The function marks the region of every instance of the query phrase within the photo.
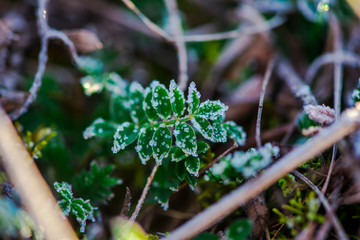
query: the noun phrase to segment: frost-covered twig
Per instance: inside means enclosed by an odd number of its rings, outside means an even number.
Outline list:
[[[339,239],[345,240],[349,239],[346,234],[341,224],[335,214],[334,214],[332,209],[328,201],[324,195],[318,188],[318,187],[311,182],[311,181],[298,171],[293,171],[294,175],[301,179],[304,182],[318,195],[319,199],[323,205],[325,209],[331,218],[333,222],[335,229],[336,230],[339,237]]]
[[[224,197],[220,200],[171,233],[166,239],[169,240],[177,240],[190,238],[203,231],[229,214],[237,208],[273,184],[281,178],[295,169],[300,165],[322,152],[339,140],[351,133],[360,127],[360,108],[353,108],[343,112],[339,120],[329,127],[325,129],[302,145],[289,153],[279,160],[266,170],[258,177],[248,182]]]
[[[131,217],[129,222],[130,224],[134,222],[136,219],[139,213],[144,202],[148,191],[150,187],[150,185],[154,177],[159,165],[157,164],[156,164],[153,169],[150,175],[147,180],[147,182],[144,188],[140,198],[134,211]]]
[[[170,41],[171,41],[171,37],[157,25],[152,21],[137,8],[134,3],[130,0],[122,0],[122,1],[130,10],[136,14],[149,30],[150,30],[157,35],[165,40]]]
[[[290,63],[286,60],[283,60],[278,64],[277,71],[280,77],[284,80],[291,90],[297,97],[301,98],[305,106],[306,105],[317,105],[317,102],[311,91],[310,87],[301,80],[300,78],[295,72],[293,68]]]
[[[6,172],[9,177],[26,208],[34,218],[42,231],[44,231],[45,238],[50,240],[65,239],[77,239],[77,236],[66,219],[62,217],[62,213],[49,187],[46,183],[17,133],[9,118],[0,105],[0,157]]]
[[[38,58],[39,63],[36,74],[35,73],[34,81],[29,91],[29,94],[23,105],[17,110],[10,115],[11,119],[14,120],[16,119],[26,112],[28,108],[35,100],[42,83],[42,78],[44,74],[46,68],[46,64],[48,60],[47,52],[49,39],[54,38],[60,39],[64,44],[68,46],[71,52],[72,57],[76,64],[78,61],[78,57],[75,48],[73,44],[66,35],[59,31],[52,29],[48,26],[46,4],[46,0],[38,0],[37,18],[38,30],[41,37],[41,49]]]
[[[322,55],[321,55],[314,60],[308,69],[305,76],[305,81],[307,84],[311,84],[316,74],[320,68],[324,65],[331,63],[339,63],[346,64],[352,66],[360,67],[360,56],[352,52],[340,51],[336,51],[334,52],[326,53]]]
[[[240,29],[226,32],[215,33],[209,34],[190,35],[186,35],[182,38],[186,42],[200,42],[211,41],[227,39],[240,37],[241,36],[259,33],[268,31],[281,25],[285,22],[285,20],[282,16],[278,15],[276,15],[271,19],[263,24],[257,24],[253,26],[249,27],[245,27]]]
[[[187,85],[188,79],[188,73],[186,45],[184,41],[183,30],[182,31],[181,21],[177,4],[176,0],[165,0],[165,3],[168,11],[170,24],[172,28],[175,45],[177,50],[178,62],[178,69],[179,73],[178,80],[178,84],[181,90],[185,90]]]
[[[257,147],[260,148],[261,146],[261,138],[260,134],[261,124],[261,120],[263,105],[264,98],[266,89],[271,76],[273,70],[275,65],[275,59],[272,59],[269,63],[266,70],[264,78],[262,84],[262,90],[261,90],[259,103],[258,110],[256,125],[256,139]]]

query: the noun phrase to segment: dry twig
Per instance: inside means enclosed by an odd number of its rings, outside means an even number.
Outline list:
[[[282,177],[295,169],[301,164],[312,158],[328,148],[328,147],[359,128],[360,124],[360,108],[358,107],[347,110],[343,113],[338,121],[326,129],[325,129],[302,145],[283,157],[270,167],[261,175],[257,178],[248,182],[232,192],[183,225],[171,233],[166,239],[170,240],[187,239],[203,231],[229,214],[244,203],[258,194],[277,181]]]
[[[183,31],[181,25],[181,20],[180,18],[176,0],[165,0],[165,2],[169,15],[170,22],[173,32],[174,39],[176,48],[177,49],[178,63],[178,69],[179,73],[178,80],[179,88],[183,90],[185,90],[187,85],[188,79],[188,74],[187,57],[186,46],[184,40]]]
[[[48,60],[47,52],[49,39],[54,38],[61,40],[70,50],[73,59],[76,64],[78,63],[78,58],[75,47],[68,37],[63,33],[54,29],[51,29],[48,25],[47,19],[46,0],[38,0],[37,18],[37,22],[41,39],[41,49],[38,58],[39,63],[36,74],[35,73],[34,81],[29,91],[29,94],[24,104],[17,110],[10,115],[12,120],[16,119],[26,112],[28,108],[35,100],[42,83],[42,78],[44,74],[46,68],[46,64]]]
[[[159,165],[157,164],[156,164],[153,169],[149,177],[148,176],[147,182],[144,188],[140,198],[134,211],[129,221],[130,224],[134,222],[136,219],[139,213],[144,202],[148,191],[150,187],[150,185],[154,177]]]
[[[27,151],[10,120],[0,105],[0,154],[5,170],[26,208],[34,218],[40,229],[44,231],[45,238],[50,240],[65,239],[78,239],[66,218],[62,218],[62,214],[63,214],[51,192],[50,188],[42,177],[35,163]]]
[[[261,143],[261,134],[260,136],[261,120],[262,113],[264,98],[266,89],[271,76],[273,70],[275,65],[275,59],[272,59],[269,63],[267,67],[266,71],[262,84],[262,89],[260,95],[259,105],[258,110],[256,125],[256,139],[257,147],[260,148],[262,144]]]

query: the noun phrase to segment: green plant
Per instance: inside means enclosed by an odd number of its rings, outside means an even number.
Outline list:
[[[110,190],[110,188],[122,183],[122,180],[112,177],[110,177],[110,173],[113,171],[114,167],[113,165],[99,166],[96,162],[92,162],[90,166],[90,171],[82,171],[79,175],[75,176],[73,183],[76,193],[86,199],[89,199],[91,203],[96,204],[104,204],[112,198],[114,194]]]
[[[23,128],[19,123],[15,123],[16,127],[19,132],[22,139],[29,153],[32,157],[32,158],[37,159],[42,157],[42,151],[53,137],[55,137],[57,133],[53,130],[51,128],[43,127],[38,127],[35,131],[31,132],[32,131],[26,131],[26,134],[23,133]]]
[[[296,236],[300,230],[305,229],[309,224],[309,223],[314,221],[320,223],[324,222],[324,216],[317,213],[320,205],[319,199],[317,201],[315,192],[311,191],[304,200],[301,196],[301,192],[297,189],[294,197],[290,199],[288,205],[283,205],[282,208],[289,211],[291,213],[290,217],[285,215],[276,208],[273,209],[273,212],[280,216],[279,223],[285,223],[287,227],[291,230],[291,235]]]
[[[200,234],[194,238],[192,239],[195,240],[242,240],[247,239],[251,232],[252,225],[252,221],[247,219],[240,219],[230,225],[230,227],[225,230],[225,235],[221,239],[218,235],[210,233],[205,232]]]
[[[206,152],[209,146],[206,142],[198,141],[198,135],[212,142],[226,142],[228,138],[232,139],[239,145],[244,145],[246,135],[242,128],[231,121],[224,122],[225,112],[229,107],[218,100],[214,101],[210,100],[200,103],[200,94],[197,89],[194,82],[190,83],[186,100],[184,93],[172,79],[169,88],[155,80],[145,89],[137,82],[128,83],[115,73],[100,74],[96,70],[97,74],[91,74],[82,78],[81,82],[85,91],[88,95],[99,92],[105,89],[111,93],[110,102],[110,108],[111,120],[96,119],[83,133],[85,139],[97,136],[106,137],[113,137],[113,143],[112,152],[118,153],[130,145],[134,145],[140,159],[143,164],[153,158],[160,167],[156,173],[152,187],[155,197],[160,203],[165,204],[172,191],[176,190],[181,181],[187,181],[194,187],[200,168],[200,154]]]
[[[267,142],[264,146],[258,149],[253,148],[245,152],[239,151],[229,154],[224,157],[220,159],[219,163],[215,164],[209,169],[208,174],[209,179],[213,179],[228,184],[232,182],[241,183],[244,178],[248,178],[256,175],[258,171],[268,166],[272,162],[272,158],[277,156],[279,152],[279,148],[268,143]]]
[[[87,220],[95,221],[94,215],[97,208],[92,206],[88,200],[84,200],[81,198],[74,198],[73,196],[72,189],[71,185],[65,182],[59,183],[55,182],[54,185],[55,189],[60,195],[62,199],[58,203],[66,215],[69,216],[70,212],[76,217],[76,219],[80,225],[80,232],[84,232]]]

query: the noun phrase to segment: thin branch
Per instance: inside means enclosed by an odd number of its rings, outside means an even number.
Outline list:
[[[156,164],[153,169],[149,177],[148,176],[147,182],[144,188],[140,198],[134,211],[129,221],[129,223],[133,223],[136,219],[139,213],[144,202],[151,183],[159,166],[160,165]]]
[[[298,171],[293,171],[294,175],[301,179],[304,182],[318,195],[319,199],[323,205],[325,209],[331,218],[338,235],[340,239],[345,240],[349,239],[346,234],[341,224],[335,214],[334,214],[332,209],[328,201],[324,195],[318,188],[318,187],[311,182],[311,181]]]
[[[262,84],[262,89],[260,95],[259,105],[258,110],[256,125],[256,139],[257,147],[260,148],[262,144],[261,143],[261,136],[260,132],[261,130],[261,120],[263,105],[265,93],[267,86],[271,76],[273,70],[275,65],[275,59],[272,59],[269,63],[266,70],[264,78]]]
[[[66,218],[62,218],[62,212],[53,196],[49,187],[41,175],[35,163],[27,151],[10,120],[0,105],[0,157],[7,174],[12,182],[24,205],[39,226],[44,232],[45,238],[50,240],[65,239],[78,239]]]
[[[137,8],[134,3],[130,0],[122,0],[122,1],[130,10],[136,14],[145,25],[151,31],[163,39],[167,41],[171,41],[171,37],[163,30],[156,24],[152,21]]]
[[[23,105],[17,110],[15,112],[11,113],[10,117],[13,121],[26,112],[29,107],[35,100],[42,83],[42,77],[43,77],[48,59],[47,55],[49,39],[52,38],[56,38],[62,40],[66,46],[67,45],[71,52],[72,57],[76,65],[78,62],[78,57],[75,48],[73,44],[66,35],[59,31],[49,28],[47,20],[46,0],[38,0],[37,18],[38,30],[41,37],[41,47],[40,52],[38,58],[39,63],[34,79],[34,81],[29,91],[29,94]]]
[[[190,238],[203,231],[229,214],[250,199],[254,197],[276,182],[282,177],[295,169],[300,165],[322,152],[339,140],[351,133],[360,127],[360,107],[350,109],[344,112],[338,121],[329,127],[323,130],[318,134],[310,139],[305,143],[286,155],[271,166],[260,176],[246,183],[214,204],[174,231],[165,239],[169,240],[177,240]]]
[[[290,63],[286,60],[283,60],[278,64],[277,71],[280,77],[284,80],[291,90],[296,96],[297,97],[301,98],[305,106],[306,105],[317,105],[317,102],[311,91],[310,87],[302,81],[300,77],[296,74],[293,68]]]
[[[182,39],[186,42],[201,42],[210,41],[221,40],[240,37],[241,36],[254,34],[268,31],[281,25],[285,22],[285,19],[281,16],[277,15],[268,21],[262,24],[257,24],[253,26],[249,27],[245,27],[240,29],[226,32],[215,33],[211,34],[189,35],[185,35]]]
[[[341,110],[342,81],[343,77],[343,70],[341,60],[340,62],[336,62],[334,68],[334,102],[335,116],[336,120],[339,118]],[[335,15],[331,15],[330,22],[331,27],[334,35],[334,50],[337,51],[342,51],[342,34],[339,23]],[[332,151],[332,156],[327,176],[324,185],[321,192],[325,193],[329,183],[331,175],[333,171],[334,163],[337,151],[337,147],[335,143]]]
[[[314,60],[308,69],[305,76],[305,81],[307,84],[311,84],[316,74],[320,68],[324,65],[332,63],[339,63],[346,64],[351,66],[355,66],[359,68],[360,68],[360,56],[352,52],[338,51],[334,51],[336,52],[326,53],[321,55]]]
[[[186,46],[184,40],[183,31],[181,25],[181,20],[179,14],[179,12],[176,0],[165,0],[165,2],[169,15],[169,19],[173,32],[175,44],[177,50],[179,74],[178,79],[179,88],[183,90],[185,90],[187,85],[188,79],[188,74],[187,57]]]
[[[238,147],[237,143],[235,141],[234,143],[231,147],[226,150],[210,163],[199,172],[199,176],[201,176],[203,174],[215,164],[219,162],[221,158],[222,158],[232,151]]]

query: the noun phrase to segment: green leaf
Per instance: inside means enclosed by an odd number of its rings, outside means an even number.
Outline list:
[[[113,153],[117,153],[121,150],[125,149],[125,147],[129,145],[134,141],[135,141],[138,136],[139,131],[135,124],[127,122],[125,122],[118,127],[114,136],[113,146],[112,149]]]
[[[130,225],[129,223],[130,221],[124,218],[118,217],[117,218],[113,218],[110,222],[112,237],[111,239],[122,240],[149,240],[148,236],[144,230],[138,223],[134,222],[133,221]]]
[[[192,175],[187,172],[185,176],[185,180],[188,182],[191,189],[194,190],[194,188],[195,188],[197,184],[196,177]]]
[[[199,171],[200,167],[200,161],[198,157],[190,156],[186,158],[185,162],[185,166],[188,172],[193,175],[196,176],[198,176]]]
[[[139,138],[137,143],[136,150],[137,151],[142,163],[145,165],[147,160],[149,160],[153,153],[153,149],[150,143],[151,143],[152,140],[155,132],[154,128],[152,126],[148,126],[150,127],[140,129],[140,133]]]
[[[195,113],[198,108],[200,102],[200,98],[201,96],[199,92],[196,88],[196,86],[194,82],[191,82],[188,89],[188,95],[187,100],[188,108],[187,110],[189,114],[191,114]]]
[[[167,157],[171,147],[172,143],[172,138],[170,130],[164,125],[161,125],[155,132],[151,143],[153,149],[154,155],[156,162],[160,165],[165,157]]]
[[[90,200],[92,203],[101,204],[105,204],[114,196],[110,189],[111,188],[122,183],[121,179],[110,177],[111,172],[113,171],[114,167],[113,165],[98,166],[96,162],[92,162],[89,171],[84,170],[79,174],[75,176],[73,183],[74,188],[76,193],[85,198]]]
[[[194,240],[220,240],[220,237],[218,235],[210,233],[205,233],[207,232],[203,233],[202,233],[191,239]]]
[[[173,79],[172,81],[171,79],[169,90],[170,88],[170,100],[172,105],[172,109],[176,117],[180,117],[184,113],[185,107],[185,103],[184,92],[180,90],[178,86]]]
[[[151,104],[153,94],[151,88],[146,88],[145,91],[145,97],[143,105],[143,107],[149,120],[153,122],[159,119],[159,116],[154,108],[153,109],[152,102]]]
[[[252,226],[252,221],[247,219],[241,219],[232,224],[226,231],[225,234],[228,240],[241,240],[245,239],[250,235]]]
[[[215,101],[207,100],[206,101],[200,104],[199,109],[195,112],[195,116],[201,117],[206,119],[215,120],[220,116],[224,114],[224,112],[228,110],[228,106],[227,106],[220,101],[219,100]]]
[[[242,127],[237,125],[235,122],[231,121],[228,121],[222,124],[226,131],[228,135],[228,137],[232,139],[240,146],[245,144],[246,137],[246,133],[244,132]]]
[[[201,135],[206,139],[211,141],[215,141],[213,139],[213,128],[209,122],[205,119],[200,117],[195,117],[191,119],[192,124],[195,128],[196,130],[200,132]]]
[[[172,113],[170,98],[167,90],[164,85],[160,84],[156,86],[155,86],[152,91],[152,98],[151,102],[152,106],[156,111],[160,117],[160,118],[164,120],[169,118],[171,115],[171,111]]]
[[[119,123],[128,122],[132,121],[130,114],[130,108],[129,104],[125,104],[129,101],[128,100],[121,96],[112,95],[110,102],[110,111],[111,117],[113,121]]]
[[[198,141],[197,144],[197,154],[205,153],[210,147],[209,144],[206,143],[202,141]]]
[[[126,93],[126,88],[128,84],[125,80],[123,80],[121,76],[114,72],[109,72],[111,73],[106,73],[102,76],[106,90],[118,96],[123,96],[124,98],[127,94]]]
[[[101,73],[103,69],[103,63],[98,59],[90,57],[85,56],[81,56],[77,59],[80,60],[77,62],[78,64],[79,69],[85,73],[88,74],[96,75]]]
[[[86,221],[88,220],[95,221],[94,214],[95,210],[98,210],[90,204],[89,200],[86,200],[86,201],[81,198],[74,198],[72,192],[71,185],[65,182],[59,183],[55,182],[54,185],[56,191],[60,194],[63,199],[58,202],[64,211],[65,215],[67,215],[68,216],[70,212],[75,216],[80,225],[80,232],[84,232],[85,231]]]
[[[103,89],[104,86],[103,85],[102,78],[95,76],[88,75],[83,77],[80,80],[81,83],[85,93],[85,95],[89,96],[95,93],[100,93]]]
[[[142,124],[146,122],[147,120],[144,109],[143,108],[144,94],[144,90],[142,86],[138,83],[136,82],[132,82],[130,86],[130,105],[131,117],[135,124]]]
[[[97,136],[105,137],[109,137],[113,136],[116,131],[117,125],[107,121],[101,118],[97,118],[93,123],[91,123],[89,127],[87,127],[83,133],[83,135],[84,139],[88,139]]]
[[[176,145],[181,148],[182,148],[185,153],[190,155],[197,156],[196,152],[197,148],[196,136],[194,131],[190,125],[186,123],[180,123],[175,126],[174,134],[176,138]]]
[[[179,147],[174,147],[176,148],[174,152],[172,154],[172,160],[176,162],[180,161],[186,158],[186,153],[184,153],[182,149]]]
[[[175,174],[180,181],[183,181],[187,175],[189,175],[185,167],[185,163],[182,161],[183,162],[178,162],[175,167]]]
[[[227,140],[227,134],[226,130],[220,123],[216,122],[214,122],[212,126],[213,128],[213,141],[216,142],[226,142]]]

